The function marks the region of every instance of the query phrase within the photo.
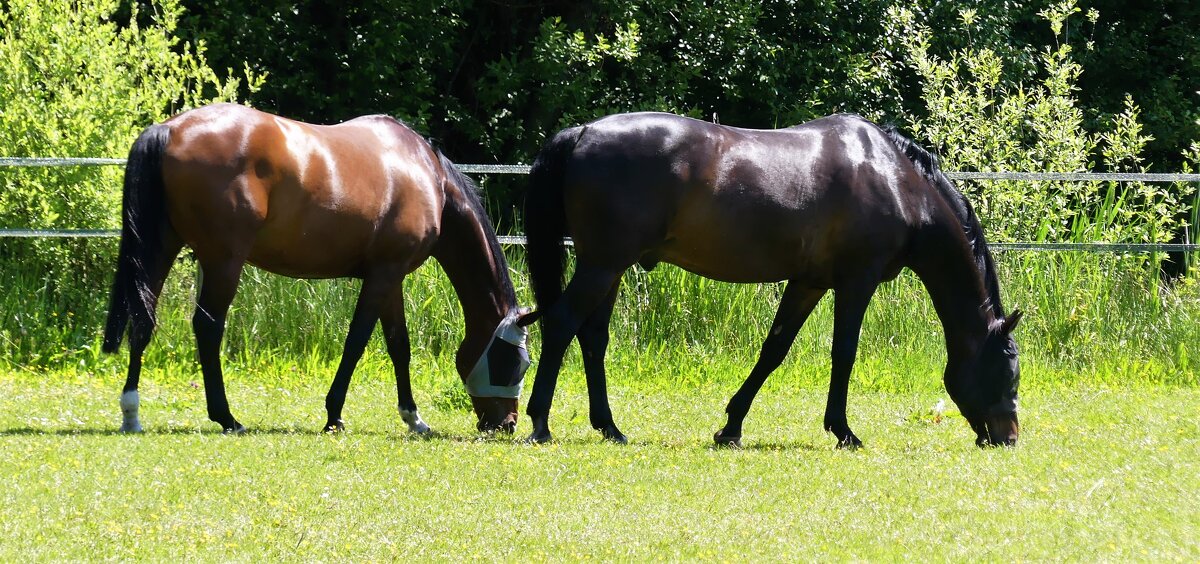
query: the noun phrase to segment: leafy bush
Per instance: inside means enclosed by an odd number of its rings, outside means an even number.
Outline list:
[[[178,110],[220,100],[232,100],[241,80],[220,77],[206,65],[203,45],[183,44],[173,36],[182,10],[177,0],[155,0],[148,4],[153,13],[144,18],[135,2],[127,19],[118,20],[119,0],[82,0],[70,2],[45,2],[38,0],[10,0],[0,4],[0,155],[22,157],[123,157],[142,128]],[[9,345],[28,351],[48,348],[47,341],[77,343],[82,335],[45,326],[60,326],[87,308],[81,304],[102,302],[111,272],[116,245],[110,240],[55,241],[0,239],[1,302],[24,304],[6,314],[0,334]],[[4,168],[0,168],[0,228],[40,228],[111,229],[119,227],[122,170],[118,167]],[[95,315],[70,320],[69,326],[98,327]],[[246,84],[253,90],[263,78],[247,71]]]
[[[1141,155],[1151,137],[1142,134],[1138,105],[1128,96],[1122,112],[1110,118],[1105,129],[1093,134],[1084,129],[1084,114],[1075,97],[1082,68],[1072,57],[1072,47],[1063,40],[1041,53],[1038,67],[1016,82],[1002,81],[1009,63],[989,48],[956,50],[947,60],[930,53],[931,31],[903,7],[888,11],[889,32],[898,38],[922,81],[927,115],[913,119],[912,129],[943,156],[947,170],[1077,172],[1096,170],[1145,172]],[[1185,185],[1133,183],[984,181],[965,187],[994,240],[1146,242],[1167,242],[1185,223],[1191,189]],[[1078,11],[1073,0],[1061,1],[1040,12],[1055,35],[1061,37],[1067,20]],[[971,23],[970,11],[963,13],[964,26]],[[1094,25],[1098,14],[1090,12],[1087,19]]]

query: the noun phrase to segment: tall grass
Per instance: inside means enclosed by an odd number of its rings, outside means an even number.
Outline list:
[[[1025,308],[1027,315],[1018,332],[1027,382],[1069,382],[1197,385],[1198,375],[1195,343],[1200,343],[1200,285],[1194,277],[1164,286],[1142,258],[1104,254],[1007,252],[997,256],[1005,305]],[[669,385],[702,384],[738,365],[748,372],[774,315],[784,284],[730,284],[708,280],[665,264],[648,273],[636,267],[626,274],[612,324],[611,363],[616,381]],[[359,284],[352,280],[288,280],[248,266],[230,315],[223,353],[235,372],[254,374],[262,366],[293,366],[296,372],[329,374],[340,353]],[[124,371],[125,354],[106,356],[97,353],[109,282],[107,273],[86,272],[71,280],[48,280],[43,269],[0,252],[0,357],[8,367],[31,370]],[[942,329],[922,284],[908,271],[877,291],[864,323],[855,385],[886,391],[939,385],[945,355]],[[452,287],[432,260],[405,280],[407,311],[417,377],[452,383],[452,358],[461,337],[462,315]],[[176,263],[159,308],[160,326],[144,360],[147,366],[199,380],[190,325],[195,291],[195,263],[185,255]],[[787,384],[821,385],[827,380],[833,293],[823,300],[801,332],[780,377]],[[530,303],[521,247],[506,248],[521,303]],[[376,334],[362,371],[391,377],[390,363]],[[531,342],[536,355],[539,334],[534,330]],[[115,241],[92,243],[114,247]]]

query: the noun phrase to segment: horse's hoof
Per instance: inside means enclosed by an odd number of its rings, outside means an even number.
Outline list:
[[[222,433],[226,435],[241,435],[247,433],[247,428],[240,424],[236,424],[235,426],[229,427],[223,429]]]
[[[552,441],[552,434],[547,430],[542,431],[533,431],[524,441],[529,444],[546,444]]]
[[[610,441],[616,444],[624,445],[628,444],[628,439],[615,425],[610,423],[598,429],[600,432],[604,440]]]
[[[338,419],[338,420],[328,422],[324,427],[323,432],[328,433],[340,433],[345,431],[345,425],[342,420]]]
[[[722,434],[722,432],[717,432],[714,436],[714,441],[718,447],[726,447],[734,449],[742,449],[741,436],[727,436]]]
[[[863,443],[855,436],[852,434],[848,436],[840,439],[837,445],[837,449],[856,450],[862,447]]]
[[[122,424],[119,429],[119,433],[142,433],[143,429],[140,423],[136,423],[130,424]]]
[[[421,437],[429,437],[433,435],[433,431],[428,425],[423,422],[419,422],[421,423],[414,427],[410,427],[410,432]]]

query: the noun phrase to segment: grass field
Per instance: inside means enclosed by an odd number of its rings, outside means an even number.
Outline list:
[[[821,426],[829,368],[832,299],[819,304],[786,360],[759,395],[746,422],[744,451],[715,450],[710,437],[724,422],[723,408],[752,365],[781,293],[780,284],[736,285],[708,281],[668,266],[627,274],[613,322],[609,380],[617,422],[633,443],[624,447],[603,443],[589,427],[577,349],[571,349],[550,422],[557,442],[534,448],[519,441],[530,429],[524,418],[515,437],[480,437],[450,362],[463,325],[453,292],[435,265],[424,267],[405,282],[418,405],[438,435],[427,440],[409,436],[396,414],[391,369],[377,332],[355,376],[345,414],[350,432],[334,437],[315,433],[324,422],[323,404],[358,285],[351,281],[290,281],[249,268],[232,311],[223,349],[233,413],[253,431],[246,436],[223,437],[207,419],[190,326],[195,268],[182,258],[160,306],[161,325],[147,356],[142,388],[144,436],[119,436],[117,400],[127,357],[97,353],[109,274],[105,267],[58,279],[18,261],[0,274],[0,561],[130,559],[223,561],[432,559],[579,560],[1013,559],[1185,561],[1200,560],[1200,373],[1195,346],[1200,340],[1200,277],[1160,286],[1145,263],[1125,257],[1005,253],[999,260],[1006,305],[1028,311],[1016,335],[1022,351],[1021,440],[1015,449],[980,450],[952,404],[940,420],[930,409],[946,396],[940,385],[945,358],[942,330],[920,281],[908,274],[880,288],[867,314],[851,384],[850,424],[868,446],[858,452],[839,452]],[[519,250],[508,249],[518,293],[529,304]]]
[[[1190,387],[1039,386],[1022,394],[1022,439],[1015,449],[977,449],[963,420],[950,409],[939,422],[929,410],[942,397],[935,384],[919,391],[881,392],[852,387],[849,420],[868,446],[856,452],[838,451],[820,426],[825,391],[805,384],[804,367],[788,367],[766,386],[747,419],[745,450],[712,449],[710,436],[723,422],[723,406],[741,378],[734,366],[711,365],[704,370],[732,371],[705,385],[666,386],[634,375],[638,367],[617,363],[613,407],[632,444],[623,447],[605,443],[589,428],[578,362],[567,367],[552,420],[556,443],[531,447],[516,440],[529,429],[523,418],[517,436],[480,437],[434,365],[418,362],[418,403],[438,434],[429,440],[409,436],[394,410],[394,391],[386,370],[367,367],[353,385],[347,408],[349,431],[339,436],[318,435],[329,371],[310,373],[304,368],[230,377],[231,404],[251,433],[224,437],[207,421],[198,376],[154,370],[142,381],[144,435],[117,435],[119,379],[114,375],[6,373],[0,376],[0,560],[261,560],[502,559],[506,560],[651,559],[1023,559],[1196,561],[1200,554],[1200,426],[1195,417],[1200,391]]]

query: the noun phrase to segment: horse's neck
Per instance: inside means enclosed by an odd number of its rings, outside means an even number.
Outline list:
[[[925,245],[925,256],[919,258],[913,268],[925,285],[944,329],[949,363],[953,365],[974,355],[986,337],[993,318],[992,310],[985,287],[983,276],[979,271],[971,250],[954,238],[941,238],[939,244]]]
[[[442,220],[442,230],[438,241],[433,250],[433,255],[442,267],[455,290],[463,309],[466,332],[464,345],[482,339],[484,344],[510,309],[515,306],[515,298],[503,257],[494,255],[489,239],[495,237],[485,216],[481,218],[468,203],[462,200],[465,196],[455,188],[447,190]],[[462,350],[463,355],[470,356],[473,351]]]

